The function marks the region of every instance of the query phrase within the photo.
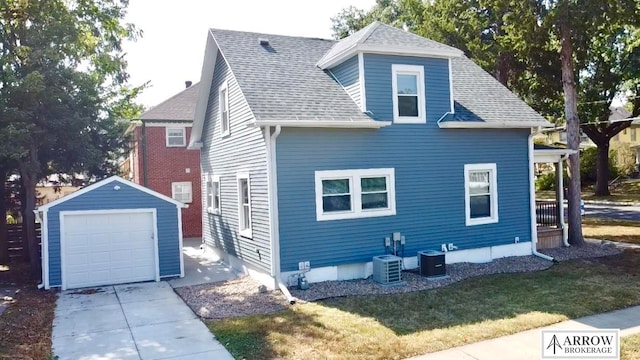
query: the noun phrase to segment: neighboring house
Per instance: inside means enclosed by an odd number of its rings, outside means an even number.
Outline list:
[[[132,150],[128,159],[124,161],[121,170],[128,179],[188,205],[182,211],[182,219],[183,233],[185,237],[202,237],[202,219],[200,171],[200,151],[187,149],[187,143],[190,136],[198,90],[198,84],[192,85],[188,81],[186,89],[143,113],[138,121],[134,122],[127,131],[132,132],[133,140]]]
[[[42,227],[42,278],[44,288],[59,287],[66,289],[154,280],[168,277],[185,276],[182,254],[181,209],[185,205],[161,194],[116,176],[112,176],[47,204],[37,208],[36,213]]]
[[[536,251],[536,230],[532,128],[551,126],[542,117],[456,49],[377,22],[338,42],[327,40],[211,29],[208,38],[190,147],[200,149],[203,175],[203,242],[217,250],[231,263],[271,286],[281,285],[307,265],[309,282],[368,277],[372,272],[372,257],[390,252],[385,242],[397,242],[405,267],[417,267],[417,251],[447,249],[446,262],[483,262],[506,256],[529,255]]]

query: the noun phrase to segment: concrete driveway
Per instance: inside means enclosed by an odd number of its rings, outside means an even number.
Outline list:
[[[214,337],[206,327],[166,282],[154,282],[65,291],[61,293],[57,301],[53,330],[53,352],[60,359],[94,360],[137,359],[234,359]]]

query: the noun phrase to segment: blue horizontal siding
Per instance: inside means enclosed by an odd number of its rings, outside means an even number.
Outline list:
[[[174,204],[134,188],[117,180],[105,184],[86,193],[54,206],[49,209],[47,214],[49,267],[49,282],[52,287],[61,286],[61,269],[60,226],[59,215],[61,211],[99,210],[156,208],[157,219],[159,267],[161,277],[179,275],[181,251],[179,244],[179,229],[177,208]],[[116,185],[121,187],[116,191],[112,188]]]
[[[358,56],[356,55],[347,60],[335,67],[329,70],[349,95],[356,103],[360,108],[361,104],[361,93],[359,73],[359,69]]]
[[[432,125],[446,113],[450,111],[449,65],[448,59],[409,57],[403,57],[373,54],[363,54],[364,72],[367,111],[377,120],[389,121],[393,119],[392,64],[413,65],[419,65],[424,67],[426,121]]]
[[[530,241],[528,179],[527,130],[490,130],[438,129],[437,126],[397,124],[377,130],[284,129],[277,141],[279,216],[282,271],[295,271],[299,261],[310,261],[312,267],[330,266],[371,261],[371,257],[385,253],[384,238],[397,230],[406,236],[406,256],[414,256],[418,250],[439,249],[441,243],[454,243],[460,250],[514,243],[514,237],[519,237],[521,241]],[[316,218],[314,176],[317,170],[359,169],[360,168],[395,168],[396,204],[397,214],[392,216],[318,222]],[[465,225],[464,165],[474,163],[497,163],[499,223],[471,226]]]

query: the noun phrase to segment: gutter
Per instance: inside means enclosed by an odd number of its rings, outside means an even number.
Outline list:
[[[558,212],[562,227],[562,235],[563,245],[566,247],[570,247],[568,240],[568,230],[564,220],[564,185],[563,183],[564,179],[563,177],[564,173],[563,166],[564,162],[569,156],[569,154],[565,154],[567,155],[562,156],[560,160],[561,165],[560,166],[561,172],[559,180],[559,189],[560,187],[559,193],[560,201],[558,201],[560,208],[559,212]],[[571,152],[575,154],[575,151]]]
[[[286,285],[281,279],[279,232],[279,218],[277,202],[278,200],[277,188],[276,141],[281,132],[281,125],[276,125],[273,134],[271,132],[271,126],[264,127],[265,135],[265,139],[267,150],[267,176],[269,200],[270,241],[271,261],[271,275],[280,290],[291,305],[295,304],[297,299],[291,295]]]
[[[532,248],[532,254],[546,260],[555,262],[556,261],[553,257],[537,252],[537,246],[538,241],[537,232],[537,227],[535,201],[535,178],[534,147],[533,136],[537,134],[537,132],[531,132],[528,137],[528,150],[529,172],[529,185],[530,217],[531,244]]]

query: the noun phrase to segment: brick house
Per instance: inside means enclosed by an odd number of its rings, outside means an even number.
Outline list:
[[[144,112],[129,128],[126,133],[132,133],[132,148],[129,158],[123,162],[121,169],[124,176],[128,179],[188,205],[188,207],[182,209],[182,229],[184,237],[202,237],[201,186],[200,177],[199,150],[188,150],[187,146],[191,131],[198,91],[198,84],[193,85],[186,81],[187,88],[179,93]]]

